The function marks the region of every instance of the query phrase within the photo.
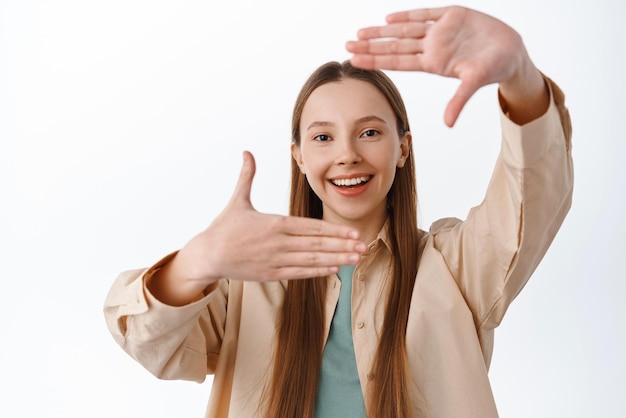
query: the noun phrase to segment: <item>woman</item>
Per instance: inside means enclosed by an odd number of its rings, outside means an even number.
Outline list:
[[[295,105],[292,124],[292,180],[290,217],[257,213],[250,203],[250,191],[255,169],[253,157],[247,152],[236,191],[228,205],[207,229],[150,268],[120,274],[104,303],[107,323],[117,342],[158,378],[203,381],[207,374],[215,374],[206,417],[420,417],[496,417],[497,413],[487,376],[493,345],[493,331],[547,250],[571,205],[572,177],[569,118],[560,90],[534,67],[518,34],[499,20],[469,9],[452,7],[439,9],[421,9],[389,15],[385,26],[365,29],[346,48],[354,55],[350,63],[327,63],[314,72],[302,88]],[[471,211],[465,221],[444,218],[425,232],[417,228],[415,180],[409,124],[403,102],[393,83],[379,69],[423,71],[461,79],[460,87],[446,109],[445,122],[451,127],[471,95],[482,86],[498,82],[502,112],[503,146],[483,203]]]

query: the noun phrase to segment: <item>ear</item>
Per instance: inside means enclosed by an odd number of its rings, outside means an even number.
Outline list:
[[[304,166],[301,153],[300,147],[293,143],[291,145],[291,150],[292,156],[299,167],[301,172],[304,174],[306,174],[304,170]]]
[[[412,137],[410,132],[406,132],[400,140],[400,149],[401,153],[399,158],[397,162],[397,167],[400,168],[404,167],[406,161],[409,156],[412,145]]]

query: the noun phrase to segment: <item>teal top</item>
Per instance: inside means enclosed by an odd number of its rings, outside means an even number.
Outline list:
[[[315,418],[362,418],[366,417],[363,395],[357,369],[352,333],[351,307],[352,277],[356,266],[341,266],[338,274],[341,284],[339,298],[331,324],[329,334],[323,355],[315,412]]]

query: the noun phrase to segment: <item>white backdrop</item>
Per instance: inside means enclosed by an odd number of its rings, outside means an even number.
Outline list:
[[[258,161],[252,199],[259,211],[286,213],[289,174],[290,112],[299,88],[311,71],[324,61],[349,58],[342,45],[362,26],[382,23],[386,13],[415,7],[447,5],[443,2],[351,0],[281,1],[160,1],[0,0],[0,261],[2,281],[0,296],[0,375],[4,383],[0,411],[1,417],[202,417],[211,384],[158,381],[116,346],[105,327],[101,308],[111,282],[120,271],[149,265],[210,224],[229,198],[238,175],[243,149],[252,150]],[[520,31],[536,64],[563,87],[574,123],[575,193],[573,207],[545,259],[498,329],[490,375],[501,417],[626,417],[626,368],[623,358],[626,351],[624,244],[626,204],[626,148],[620,119],[624,117],[624,30],[625,6],[620,0],[588,2],[531,0],[513,2],[459,1],[500,18]],[[423,74],[392,73],[407,101],[416,145],[421,224],[426,229],[434,219],[446,216],[462,217],[482,198],[499,145],[498,110],[494,85],[481,90],[470,102],[453,130],[443,126],[443,110],[457,82]]]

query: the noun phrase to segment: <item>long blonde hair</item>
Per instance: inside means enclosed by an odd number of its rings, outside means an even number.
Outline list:
[[[411,404],[409,384],[415,384],[407,374],[406,331],[411,297],[417,272],[419,233],[417,222],[417,197],[413,155],[410,151],[403,169],[396,169],[396,175],[388,195],[388,211],[389,235],[393,254],[391,287],[388,296],[382,332],[372,369],[373,378],[368,383],[366,405],[369,418],[407,418],[417,406]],[[264,413],[266,418],[313,418],[323,351],[326,280],[312,279],[289,281],[278,325],[272,375],[264,392]],[[404,103],[395,85],[383,72],[358,69],[347,62],[330,62],[321,66],[311,75],[302,88],[295,103],[292,119],[292,142],[298,146],[300,141],[300,123],[303,107],[311,93],[321,85],[347,78],[365,81],[376,87],[386,98],[395,114],[399,137],[410,130]],[[305,177],[293,159],[289,215],[322,218],[322,202],[310,187]]]

